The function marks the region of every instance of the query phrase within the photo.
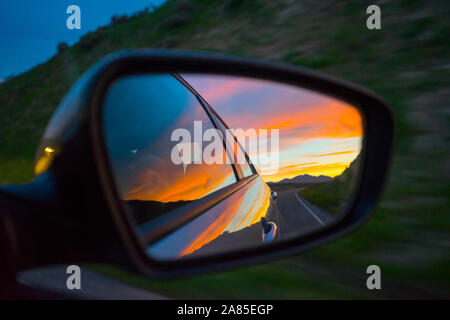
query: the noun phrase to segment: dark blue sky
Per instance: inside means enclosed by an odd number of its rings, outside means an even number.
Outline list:
[[[16,75],[25,71],[40,63],[45,62],[56,53],[57,44],[62,41],[72,44],[78,41],[80,37],[87,32],[94,30],[99,26],[109,24],[111,17],[116,14],[131,14],[151,5],[158,6],[166,0],[0,0],[0,80],[12,74]],[[78,5],[81,10],[81,30],[69,30],[66,26],[66,20],[69,15],[66,12],[67,7],[73,4]]]

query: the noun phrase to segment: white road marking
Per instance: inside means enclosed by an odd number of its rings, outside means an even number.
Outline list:
[[[296,190],[295,192],[294,192],[297,199],[308,211],[316,220],[318,222],[322,225],[324,225],[324,223],[310,208],[303,202],[299,196],[298,195]]]

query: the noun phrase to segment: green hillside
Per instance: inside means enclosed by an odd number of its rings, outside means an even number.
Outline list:
[[[236,271],[171,282],[148,281],[109,267],[95,267],[103,272],[175,297],[197,298],[381,298],[450,297],[450,253],[449,153],[450,43],[448,39],[450,5],[448,1],[420,1],[400,0],[379,2],[382,12],[382,30],[370,31],[365,27],[367,1],[219,0],[177,1],[173,0],[151,12],[142,12],[132,17],[115,19],[113,24],[86,35],[76,44],[63,50],[48,61],[0,85],[0,182],[19,182],[31,179],[34,152],[46,123],[67,90],[89,66],[106,54],[118,49],[144,47],[177,48],[215,51],[285,62],[320,70],[369,87],[388,101],[393,107],[397,122],[397,138],[395,156],[388,188],[374,217],[358,231],[338,241],[298,257]],[[366,269],[369,264],[378,264],[382,271],[382,290],[374,292],[365,288]]]
[[[331,214],[337,216],[341,214],[348,206],[351,199],[355,192],[355,186],[357,182],[360,166],[360,157],[359,154],[339,176],[335,177],[333,181],[310,186],[300,189],[298,193],[310,203],[319,207]]]

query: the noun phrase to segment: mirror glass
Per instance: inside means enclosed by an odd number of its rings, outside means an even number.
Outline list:
[[[105,144],[118,193],[147,252],[155,260],[170,260],[195,258],[266,245],[314,232],[333,224],[344,216],[355,192],[359,176],[363,138],[363,120],[358,109],[344,101],[304,88],[263,80],[219,75],[185,74],[141,74],[125,76],[114,81],[106,92],[103,103],[103,125]]]

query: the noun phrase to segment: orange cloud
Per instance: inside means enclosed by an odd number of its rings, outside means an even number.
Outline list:
[[[334,139],[359,138],[363,136],[362,119],[358,109],[340,100],[315,92],[293,86],[262,80],[210,75],[185,75],[186,80],[201,94],[222,117],[227,123],[230,128],[240,128],[246,130],[252,128],[256,130],[267,129],[269,134],[271,129],[279,129],[280,151],[300,147],[302,142],[314,139]],[[333,153],[328,150],[324,150],[324,154]],[[290,159],[286,162],[296,161],[299,159]],[[331,174],[336,174],[340,170],[334,170]],[[325,157],[317,157],[325,160]]]
[[[256,129],[279,129],[280,141],[280,152],[302,148],[302,143],[314,139],[335,139],[360,138],[363,134],[361,116],[356,108],[342,101],[310,91],[271,82],[244,78],[205,76],[186,77],[187,81],[204,97],[220,115],[227,114],[224,119],[231,128]],[[167,162],[160,162],[145,170],[137,177],[125,198],[130,199],[152,200],[163,201],[194,200],[202,197],[222,184],[228,176],[222,170],[227,166],[192,165],[187,167],[189,174],[183,175],[181,167],[168,169]],[[320,150],[314,154],[301,156],[308,158],[314,158],[315,162],[306,162],[307,159],[298,157],[299,152],[285,152],[289,158],[282,158],[279,172],[274,175],[263,177],[267,181],[275,181],[303,174],[336,176],[341,173],[350,162],[352,157],[333,159],[334,156],[357,154],[360,150],[350,151],[341,149],[337,151],[332,149]],[[345,148],[355,149],[355,144]],[[188,124],[180,123],[180,128]]]
[[[212,75],[184,75],[186,79],[211,105],[224,119],[231,128],[253,129],[280,129],[281,133],[293,137],[301,138],[303,141],[314,138],[347,137],[360,137],[362,133],[362,126],[361,117],[357,108],[337,99],[297,87],[264,80]]]
[[[243,128],[268,129],[280,129],[280,145],[289,145],[316,138],[341,138],[362,137],[362,121],[359,113],[355,108],[343,103],[335,102],[331,102],[306,108],[298,108],[292,112],[277,114],[277,109],[273,107],[274,114],[258,115],[259,116],[238,114],[234,117],[230,117],[225,119],[231,128]],[[271,108],[269,105],[264,108]]]
[[[334,177],[339,175],[349,166],[350,162],[338,162],[340,163],[322,164],[314,165],[310,165],[303,167],[300,165],[295,168],[290,168],[282,167],[276,174],[270,175],[261,175],[261,178],[266,182],[277,182],[287,178],[290,179],[303,174],[307,174],[315,176],[324,175],[331,177]]]
[[[357,152],[354,150],[348,150],[350,151],[345,151],[329,153],[323,154],[305,155],[305,157],[310,157],[308,158],[315,157],[323,157],[337,155],[351,154]]]

